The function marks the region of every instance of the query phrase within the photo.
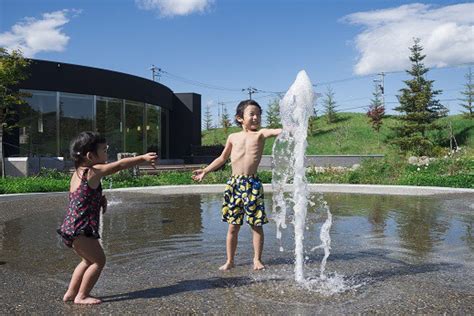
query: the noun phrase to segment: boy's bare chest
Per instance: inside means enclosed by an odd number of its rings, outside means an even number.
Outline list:
[[[233,154],[239,155],[240,154],[257,153],[263,148],[264,144],[264,140],[263,138],[258,136],[259,135],[253,135],[251,136],[236,138],[233,142],[233,151],[232,149]]]

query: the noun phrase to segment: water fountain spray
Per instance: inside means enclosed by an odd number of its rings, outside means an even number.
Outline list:
[[[285,185],[293,178],[293,193],[292,197],[293,203],[294,217],[293,221],[295,232],[295,278],[297,282],[304,282],[304,276],[303,263],[304,265],[303,246],[304,232],[306,219],[308,199],[308,191],[305,173],[305,151],[307,146],[306,135],[307,137],[308,120],[311,115],[313,109],[315,96],[311,82],[305,71],[300,71],[297,76],[295,81],[280,102],[280,114],[283,127],[283,131],[275,141],[273,149],[273,179],[272,177],[274,217],[277,227],[277,238],[281,238],[281,233],[280,229],[286,227],[286,203],[284,195]]]

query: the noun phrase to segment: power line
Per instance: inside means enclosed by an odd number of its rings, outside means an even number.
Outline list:
[[[337,83],[345,82],[349,81],[358,80],[364,79],[368,77],[372,77],[376,75],[377,74],[368,74],[370,75],[359,76],[355,76],[342,79],[332,80],[334,81],[318,82],[313,84],[314,88],[315,87],[323,85],[327,85]]]
[[[247,91],[247,92],[249,95],[249,99],[252,100],[252,94],[260,92],[259,91],[259,90],[253,87],[248,86],[250,87],[242,89],[241,90],[242,92]]]
[[[183,77],[172,74],[166,71],[162,70],[163,76],[167,77],[169,79],[180,81],[184,82],[188,84],[210,89],[225,91],[235,92],[239,92],[242,90],[241,89],[225,87],[209,84],[201,82],[195,80],[187,79]]]
[[[258,89],[253,87],[243,88],[233,88],[220,86],[206,83],[195,80],[185,78],[171,73],[153,65],[150,69],[152,72],[152,79],[159,81],[162,76],[172,80],[180,81],[188,84],[208,89],[233,92],[245,92],[249,94],[249,98],[252,99],[252,95],[256,93],[267,93],[267,95],[254,97],[254,99],[260,99],[275,96],[282,98],[286,91],[273,91]],[[374,74],[369,74],[361,76],[356,76],[340,79],[330,81],[320,82],[313,84],[314,87],[338,83],[348,82],[356,80],[360,80],[376,76],[382,76],[382,79],[375,79],[379,82],[381,82],[380,86],[383,92],[384,103],[392,104],[399,103],[395,101],[385,102],[385,97],[390,96],[397,96],[395,95],[385,95],[384,77],[388,74],[393,74],[406,72],[406,70],[402,71],[391,71]],[[472,66],[472,63],[465,63],[456,65],[448,67],[438,68],[433,68],[438,70],[462,67],[465,66]],[[370,97],[365,97],[361,98],[354,98],[341,101],[342,103],[356,101],[366,99],[370,99]],[[218,102],[222,105],[239,102],[242,100],[235,100],[231,101],[226,101]],[[443,99],[439,101],[458,101],[458,99]],[[218,104],[211,104],[210,107],[220,106]],[[451,89],[449,90],[444,90],[443,92],[453,91],[457,89]],[[356,109],[362,107],[356,107],[354,108],[347,108],[350,109]]]
[[[343,100],[341,101],[337,101],[338,103],[342,103],[354,101],[358,101],[368,99],[370,99],[370,97],[359,97],[361,98],[356,98]]]
[[[255,100],[256,99],[262,99],[274,96],[274,94],[270,93],[272,94],[262,95],[252,98]],[[243,100],[241,100],[241,99],[239,100],[233,100],[223,101],[220,103],[226,104],[237,103]]]
[[[272,94],[266,94],[268,95],[259,96],[254,99],[261,99],[270,97],[274,97],[276,95]]]
[[[197,86],[205,88],[226,91],[230,91],[234,92],[241,91],[239,90],[241,89],[224,87],[201,82],[196,80],[188,79],[171,73],[153,65],[150,69],[152,72],[152,80],[153,78],[154,82],[156,77],[160,78],[162,76],[167,77],[168,79],[180,81],[184,82],[188,84]]]
[[[235,88],[227,87],[206,83],[199,81],[190,79],[171,73],[153,65],[150,69],[152,72],[152,78],[155,82],[156,77],[160,81],[161,76],[165,77],[169,79],[183,82],[192,85],[204,88],[209,89],[233,92],[240,92],[247,91],[249,94],[249,98],[251,98],[252,94],[260,92],[263,93],[269,93],[277,95],[281,98],[286,91],[274,91],[259,89],[253,87],[243,88]],[[333,80],[332,81],[318,82],[312,85],[315,87],[325,85],[347,82],[364,79],[382,74],[386,75],[406,72],[406,70],[401,71],[390,71],[365,75],[361,76],[354,76],[346,78]],[[463,67],[466,66],[472,66],[472,63],[463,63],[461,64],[453,65],[448,67],[436,68],[430,68],[430,70],[439,70]]]
[[[378,73],[374,73],[361,76],[354,76],[346,78],[340,79],[336,79],[331,81],[319,82],[313,84],[313,86],[329,85],[330,84],[345,82],[364,79],[369,77],[373,77],[379,75],[383,73],[384,75],[391,74],[404,73],[408,71],[406,70],[402,70],[398,71],[383,71]],[[428,67],[430,70],[440,70],[456,68],[464,67],[474,65],[471,63],[463,63],[459,64],[453,65],[452,66],[436,68],[432,68]]]
[[[282,98],[283,96],[286,92],[287,91],[269,91],[258,89],[257,88],[258,92],[264,93],[268,93],[273,95],[277,95],[278,97]]]

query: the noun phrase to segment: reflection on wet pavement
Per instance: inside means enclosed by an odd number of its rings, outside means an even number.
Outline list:
[[[272,313],[276,314],[355,313],[378,312],[387,313],[472,313],[474,308],[474,212],[466,206],[474,203],[474,197],[454,195],[433,197],[417,197],[341,194],[323,194],[334,216],[334,223],[331,231],[332,249],[326,268],[328,274],[339,276],[349,287],[340,293],[331,295],[301,287],[294,282],[292,225],[283,232],[283,252],[280,253],[273,222],[265,226],[264,260],[268,269],[260,272],[252,271],[253,250],[250,230],[246,227],[241,230],[235,269],[225,274],[216,270],[225,260],[225,240],[227,225],[220,220],[221,195],[162,195],[138,193],[109,193],[109,200],[114,201],[104,218],[103,244],[107,257],[107,265],[93,293],[105,300],[102,305],[85,309],[59,301],[79,258],[62,244],[55,231],[62,219],[66,202],[65,194],[0,199],[0,277],[2,281],[0,313],[187,313]],[[322,252],[309,250],[319,243],[319,229],[325,218],[317,206],[309,213],[305,241],[306,255],[305,270],[310,278],[318,278]],[[271,194],[266,194],[267,211],[271,209]]]

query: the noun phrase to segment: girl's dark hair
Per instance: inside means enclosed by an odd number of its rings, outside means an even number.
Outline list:
[[[106,143],[106,138],[96,132],[88,131],[84,131],[86,132],[82,132],[71,141],[70,146],[70,154],[74,162],[76,170],[84,160],[88,152],[97,153],[98,145]]]
[[[241,101],[236,108],[235,121],[238,126],[241,126],[241,124],[237,119],[237,118],[241,118],[243,119],[245,109],[249,106],[252,105],[258,107],[260,111],[260,115],[262,112],[261,106],[255,101],[250,99],[242,101]]]

